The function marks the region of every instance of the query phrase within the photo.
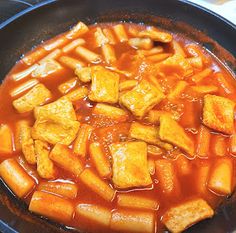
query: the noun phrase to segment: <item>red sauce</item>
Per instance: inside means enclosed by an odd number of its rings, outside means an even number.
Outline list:
[[[155,211],[156,232],[159,232],[164,228],[160,220],[165,211],[171,207],[193,197],[202,197],[215,209],[222,201],[225,197],[216,194],[209,190],[204,194],[199,193],[196,187],[198,181],[197,172],[205,164],[211,164],[219,158],[211,151],[214,146],[215,140],[211,140],[209,157],[205,159],[196,158],[188,161],[192,167],[190,175],[185,176],[177,175],[181,190],[179,194],[167,196],[163,194],[156,175],[152,175],[153,185],[145,188],[140,188],[124,190],[117,190],[117,193],[133,193],[138,195],[155,199],[160,203],[159,209]],[[95,128],[90,138],[90,143],[95,141],[101,143],[107,157],[111,160],[111,156],[108,147],[111,143],[115,143],[127,140],[130,126],[135,118],[130,112],[127,121],[121,123],[105,117],[97,117],[91,114],[92,110],[96,103],[89,100],[88,97],[74,103],[73,104],[80,122],[91,125]],[[202,96],[196,95],[192,90],[187,88],[179,98],[173,101],[165,99],[159,104],[154,107],[155,110],[164,110],[172,112],[178,112],[180,116],[179,124],[184,128],[190,138],[194,140],[196,147],[199,128],[202,122],[202,112],[203,100]],[[232,76],[224,66],[214,57],[196,43],[181,35],[173,34],[174,39],[178,42],[189,58],[193,56],[186,49],[188,45],[193,45],[204,59],[203,69],[208,67],[213,69],[214,73],[203,79],[198,85],[214,85],[218,87],[218,91],[213,94],[236,101],[236,83]],[[22,119],[29,119],[33,125],[35,120],[32,112],[21,114],[17,113],[12,104],[13,99],[9,94],[12,89],[31,79],[30,75],[22,80],[17,82],[11,79],[12,75],[21,71],[28,67],[23,61],[19,61],[8,74],[0,88],[0,124],[8,124],[14,133],[16,122]],[[132,77],[136,79],[147,79],[147,71],[152,62],[146,63],[139,59],[135,59],[136,49],[129,46],[127,42],[119,42],[114,45],[115,53],[117,57],[116,67],[120,70],[128,71],[132,73]],[[113,210],[117,208],[116,197],[111,203],[104,200],[88,188],[72,175],[60,168],[60,173],[56,180],[67,180],[75,182],[78,187],[78,194],[76,199],[70,201],[75,205],[82,203],[98,204]],[[50,103],[62,96],[57,87],[62,83],[74,77],[74,73],[71,68],[65,67],[59,73],[51,74],[47,77],[37,79],[42,83],[51,91],[53,97],[50,101]],[[85,218],[75,216],[70,222],[63,222],[68,226],[86,230],[90,232],[112,232],[109,228],[104,228],[93,222]],[[158,80],[166,93],[174,89],[178,77],[173,74],[173,70],[168,70],[164,77],[160,77]],[[101,54],[100,48],[96,48],[94,38],[94,30],[99,25],[92,25],[87,33],[81,36],[86,42],[85,47],[94,52]],[[224,157],[232,159],[235,169],[235,159],[229,151],[230,143],[229,136],[211,130],[211,134],[213,138],[219,134],[226,139],[227,150]],[[217,81],[216,76],[216,72],[220,72],[231,87],[232,92],[227,93]],[[22,151],[15,151],[11,154],[0,154],[0,160],[1,162],[10,157],[23,156]],[[141,30],[146,27],[142,25],[128,24],[124,24],[126,31],[130,28]],[[164,52],[169,52],[173,53],[173,49],[170,44],[156,43],[164,47]],[[174,165],[176,162],[175,155],[175,151],[170,154],[163,154],[163,158],[170,157]],[[96,171],[88,156],[83,162],[96,173]],[[29,203],[32,195],[37,187],[22,201]],[[79,57],[73,50],[65,55],[75,58]],[[100,28],[112,28],[112,24],[100,24]],[[139,122],[149,125],[148,121],[145,118]],[[214,109],[218,116],[221,114],[221,109]],[[37,173],[35,165],[29,165],[30,168]],[[124,75],[120,74],[121,81],[126,79]],[[39,183],[46,180],[37,177]],[[194,69],[195,74],[202,70]],[[108,180],[111,186],[113,186],[112,181]],[[101,63],[102,66],[108,66],[104,63]],[[184,79],[192,85],[191,81]],[[76,88],[82,84],[77,84]],[[83,86],[89,86],[89,83]],[[143,65],[144,69],[140,69]],[[120,106],[116,104],[113,106]]]

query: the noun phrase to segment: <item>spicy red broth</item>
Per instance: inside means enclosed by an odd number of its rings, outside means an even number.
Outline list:
[[[0,176],[13,193],[27,203],[31,211],[69,226],[92,232],[160,232],[167,228],[172,232],[179,232],[199,221],[213,216],[214,211],[221,202],[233,192],[235,181],[234,177],[235,169],[236,140],[234,122],[234,111],[236,96],[236,87],[234,78],[222,64],[198,44],[181,35],[170,32],[166,32],[151,26],[123,23],[119,24],[99,24],[87,26],[80,22],[74,28],[40,45],[23,57],[8,74],[0,88],[0,163]]]

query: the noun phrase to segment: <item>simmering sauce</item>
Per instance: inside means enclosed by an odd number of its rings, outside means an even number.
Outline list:
[[[178,232],[203,219],[212,216],[213,212],[222,201],[232,193],[235,183],[235,169],[236,139],[234,123],[234,109],[236,98],[236,85],[232,74],[216,58],[195,42],[181,35],[160,30],[150,26],[124,23],[120,24],[99,24],[87,26],[80,22],[73,29],[40,45],[24,56],[12,69],[0,87],[0,176],[15,194],[28,204],[31,211],[69,226],[91,232],[162,232],[166,227],[172,232]],[[72,97],[71,93],[76,90],[79,92]],[[57,107],[50,105],[62,101]],[[38,92],[35,88],[43,84]],[[48,110],[42,109],[48,106]],[[103,183],[97,183],[97,179]]]

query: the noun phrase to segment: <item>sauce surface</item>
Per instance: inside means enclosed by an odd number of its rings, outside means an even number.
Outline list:
[[[144,25],[128,24],[121,24],[127,39],[122,40],[119,29],[114,30],[115,24],[98,24],[90,26],[87,32],[68,40],[67,33],[61,35],[37,47],[16,64],[5,79],[0,88],[0,125],[9,127],[12,137],[12,153],[0,151],[0,163],[13,157],[35,181],[34,187],[21,198],[29,204],[35,191],[39,190],[42,183],[48,182],[71,183],[78,187],[76,197],[67,198],[50,191],[41,190],[46,193],[54,194],[70,202],[74,208],[81,204],[88,204],[97,205],[109,210],[113,215],[117,210],[134,211],[154,214],[154,224],[152,232],[162,232],[165,227],[162,220],[163,216],[169,209],[187,201],[197,198],[204,199],[214,210],[233,191],[235,180],[235,155],[236,155],[234,130],[230,134],[216,130],[203,124],[203,116],[204,96],[209,95],[220,96],[236,102],[236,84],[234,79],[228,71],[218,60],[196,43],[181,35],[170,33],[173,37],[170,42],[156,41],[150,36],[140,36],[139,32],[144,32],[148,27]],[[113,103],[101,102],[119,108],[125,111],[125,118],[114,118],[107,115],[94,113],[94,108],[101,101],[93,101],[88,96],[72,102],[76,117],[80,123],[80,127],[86,124],[92,127],[92,131],[86,142],[86,155],[82,156],[73,152],[75,139],[67,147],[72,155],[78,157],[85,168],[90,170],[116,192],[111,201],[106,200],[89,187],[76,176],[56,163],[54,163],[57,173],[53,179],[41,178],[37,171],[37,164],[32,165],[27,162],[21,149],[17,149],[17,125],[19,121],[26,120],[32,128],[35,123],[34,111],[19,113],[13,106],[12,102],[26,94],[33,86],[15,95],[13,91],[28,81],[33,79],[44,85],[51,92],[51,97],[44,102],[42,106],[53,102],[79,88],[84,87],[90,91],[91,82],[82,82],[75,74],[75,68],[90,67],[95,66],[103,67],[107,70],[119,76],[119,99],[143,80],[160,89],[165,96],[159,103],[154,105],[141,117],[137,117],[119,101]],[[113,182],[113,173],[106,177],[101,177],[96,165],[90,155],[90,144],[99,143],[103,156],[112,169],[113,161],[110,149],[110,144],[136,141],[146,141],[147,149],[147,169],[150,173],[152,183],[148,185],[126,188],[118,188]],[[193,142],[195,152],[191,155],[181,148],[168,140],[173,149],[162,148],[157,144],[144,140],[136,139],[130,136],[131,125],[136,122],[144,126],[159,128],[160,119],[150,120],[149,111],[169,113],[183,130],[186,136]],[[114,227],[111,231],[110,226],[106,226],[83,214],[78,214],[76,209],[70,219],[54,216],[50,217],[68,226],[92,232],[134,232],[132,228],[124,230]],[[59,55],[53,58],[62,68],[43,77],[32,77],[32,72],[16,81],[15,76],[35,64],[40,64],[40,60],[55,50],[59,51]],[[230,174],[230,192],[224,194],[208,187],[217,162],[228,161],[232,166]],[[118,198],[119,194],[131,194],[137,197],[144,197],[158,202],[158,208],[154,209],[122,207],[118,206]],[[177,180],[175,187],[169,194],[163,188],[162,180],[161,176],[163,168],[158,171],[158,160],[164,160],[170,162]],[[100,56],[98,60],[91,62],[75,50],[79,46],[85,48]],[[206,150],[202,155],[199,151],[201,129],[207,131],[210,139]],[[114,61],[107,63],[103,48],[104,44],[109,44],[115,56]],[[78,38],[83,39],[82,45],[78,45],[69,51],[63,50],[65,46]],[[59,59],[63,56],[67,56],[81,62],[82,65],[69,65]],[[166,60],[176,55],[182,56],[178,64],[164,64]],[[73,79],[67,92],[63,93],[57,88],[62,84]],[[214,105],[214,113],[224,122],[224,114],[220,118],[222,111],[221,105]],[[120,84],[129,80],[137,81],[134,86],[126,87],[122,91]],[[152,42],[146,41],[147,45],[143,45],[144,42],[130,42],[131,38],[151,38]],[[185,70],[179,65],[183,61],[187,62],[191,70],[190,74],[184,75]],[[184,82],[185,88],[171,97],[180,81]],[[99,45],[98,29],[105,37],[104,41]],[[54,145],[48,142],[48,150],[52,150]],[[199,78],[204,70],[208,75]],[[111,32],[111,38],[107,39],[109,34],[104,32]],[[139,177],[139,168],[135,173]],[[7,183],[0,171],[3,180]],[[33,59],[27,60],[31,55]]]

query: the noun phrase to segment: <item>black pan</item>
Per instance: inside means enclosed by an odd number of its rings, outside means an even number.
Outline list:
[[[72,25],[81,20],[88,24],[97,22],[124,21],[129,21],[138,23],[142,22],[158,26],[173,31],[184,34],[197,41],[215,54],[231,69],[232,73],[236,73],[236,62],[235,58],[236,54],[235,44],[236,34],[236,26],[212,12],[196,5],[186,1],[168,0],[50,0],[43,3],[39,4],[22,12],[0,25],[0,76],[2,81],[9,70],[21,56],[23,54],[39,43],[67,30]],[[0,180],[0,199],[3,204],[0,204],[0,232],[9,233],[17,231],[23,233],[46,233],[72,231],[63,226],[30,213],[27,210],[27,206],[13,196],[10,192]],[[236,228],[236,194],[224,202],[213,219],[206,220],[190,228],[187,232],[192,233],[220,233],[233,232]],[[9,207],[14,213],[9,212]]]

